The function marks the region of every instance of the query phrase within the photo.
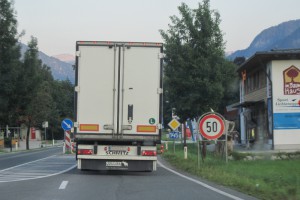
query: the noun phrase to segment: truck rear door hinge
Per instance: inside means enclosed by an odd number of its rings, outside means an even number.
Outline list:
[[[76,56],[79,57],[80,57],[80,51],[76,51]]]
[[[165,57],[165,54],[163,53],[159,53],[158,55],[158,59],[161,59]]]
[[[74,122],[73,125],[74,127],[78,127],[78,122]]]
[[[163,88],[158,88],[157,91],[158,94],[162,94],[163,92]]]
[[[160,129],[162,129],[162,124],[157,124],[157,128]]]
[[[74,90],[76,91],[74,92],[79,92],[80,91],[80,87],[79,86],[75,86]]]

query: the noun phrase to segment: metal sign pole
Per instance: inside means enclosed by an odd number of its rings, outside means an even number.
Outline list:
[[[225,123],[225,149],[226,147],[225,153],[226,165],[228,162],[228,141],[227,143],[228,137],[227,139],[228,134],[228,130],[229,126],[228,127],[227,123]]]
[[[175,154],[175,140],[173,140],[173,154]]]
[[[65,143],[64,147],[65,145],[64,151],[65,149],[65,147],[68,151],[69,152],[70,152],[69,149],[70,151],[71,146],[70,131],[71,130],[73,126],[73,122],[69,119],[65,118],[67,119],[65,119],[62,121],[61,126],[64,130],[64,145]]]
[[[200,168],[200,157],[199,159],[200,155],[200,150],[199,145],[200,141],[198,139],[197,144],[197,158],[198,168]]]
[[[45,128],[45,146],[47,146],[46,143],[47,145],[46,136],[46,125]]]

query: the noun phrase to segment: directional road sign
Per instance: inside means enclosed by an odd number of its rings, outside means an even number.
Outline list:
[[[199,130],[203,137],[207,138],[205,139],[213,140],[217,139],[224,133],[225,127],[225,122],[223,118],[220,114],[216,113],[206,113],[200,118],[199,123]]]
[[[173,119],[169,122],[168,126],[173,130],[175,130],[180,126],[180,122],[177,121],[179,120]]]
[[[179,134],[181,134],[177,131],[173,131],[169,133],[169,138],[174,139],[178,139],[179,138]]]
[[[73,126],[73,122],[69,119],[64,119],[61,124],[61,127],[66,131],[71,130],[71,129]]]

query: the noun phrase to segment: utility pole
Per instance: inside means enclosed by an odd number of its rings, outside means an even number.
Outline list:
[[[46,144],[46,130],[48,126],[48,121],[44,121],[42,124],[42,127],[45,128],[44,138],[45,140],[45,146]]]

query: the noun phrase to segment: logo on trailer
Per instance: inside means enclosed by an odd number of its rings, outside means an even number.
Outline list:
[[[149,124],[153,125],[153,123],[154,125],[156,121],[155,118],[150,118],[149,120]]]
[[[106,154],[109,155],[127,155],[130,153],[126,151],[110,150],[112,151],[106,151]]]
[[[128,155],[131,149],[129,148],[131,147],[123,146],[125,147],[121,146],[106,146],[105,148],[104,146],[104,151],[105,151],[107,155]]]
[[[128,162],[122,161],[123,162],[115,161],[107,161],[106,163],[106,167],[126,167],[127,169],[128,166]]]

